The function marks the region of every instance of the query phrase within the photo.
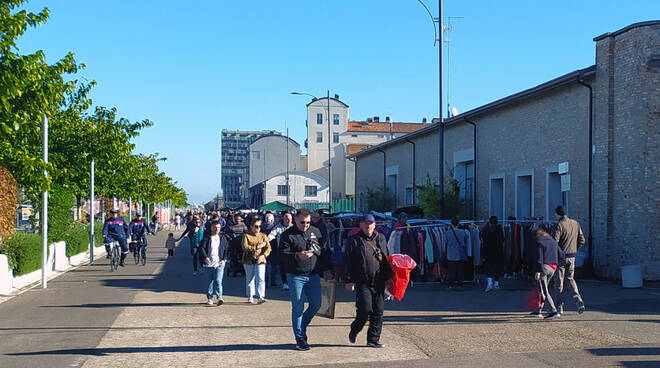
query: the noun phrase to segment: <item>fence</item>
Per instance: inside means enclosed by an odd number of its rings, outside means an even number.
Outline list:
[[[355,212],[355,201],[352,199],[346,199],[342,200],[333,200],[333,212]],[[298,203],[294,204],[295,209],[306,208],[313,211],[320,209],[328,209],[328,202],[317,202],[315,203]]]

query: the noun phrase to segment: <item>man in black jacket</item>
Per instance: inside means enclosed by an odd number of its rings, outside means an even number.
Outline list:
[[[292,324],[297,350],[305,351],[310,349],[307,340],[306,329],[321,305],[321,296],[320,275],[323,271],[325,279],[332,279],[330,256],[330,251],[327,245],[320,242],[321,236],[319,230],[311,225],[311,215],[308,209],[299,209],[294,219],[294,225],[289,228],[281,234],[279,248],[281,265],[286,270],[288,283],[290,288],[290,297],[292,305]],[[309,304],[307,310],[304,310],[305,296]]]
[[[370,214],[363,216],[360,222],[360,231],[355,235],[349,238],[346,249],[346,266],[348,281],[345,288],[350,291],[356,291],[356,303],[357,315],[351,326],[349,334],[349,342],[355,343],[357,335],[363,328],[369,319],[369,327],[367,333],[367,346],[377,348],[385,347],[379,341],[382,327],[384,306],[384,294],[387,270],[384,269],[384,265],[387,260],[388,253],[387,244],[384,236],[375,230],[375,218]]]

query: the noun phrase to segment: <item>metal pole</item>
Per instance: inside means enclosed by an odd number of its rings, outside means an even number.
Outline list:
[[[442,7],[442,0],[438,1],[439,14],[438,18],[439,30],[438,56],[439,64],[439,84],[438,88],[439,94],[439,129],[438,131],[439,139],[439,205],[440,203],[438,216],[442,218],[444,210],[444,139],[443,108],[442,88],[443,74],[443,60],[442,55],[443,39],[442,16],[443,18]]]
[[[48,235],[48,193],[45,189],[42,194],[42,217],[41,221],[42,239],[42,288],[47,288],[47,274],[46,270],[47,264],[48,243],[47,239]],[[48,161],[48,119],[44,113],[42,121],[43,143],[43,160],[47,165]],[[44,174],[47,179],[48,176],[48,172],[44,169]]]
[[[94,227],[95,223],[94,216],[94,178],[95,180],[94,174],[95,170],[94,165],[94,161],[92,158],[90,168],[90,174],[91,178],[90,183],[90,191],[89,208],[90,230],[90,259],[89,263],[92,264],[94,260]]]
[[[330,109],[330,92],[328,89],[327,94],[327,101],[328,105],[327,109],[328,121],[328,176],[329,190],[328,194],[329,212],[332,213],[332,182],[331,158],[331,132]]]
[[[132,197],[129,196],[129,224],[132,220]]]
[[[285,121],[286,139],[286,178],[287,196],[286,203],[288,207],[290,204],[290,199],[289,178],[289,131],[287,127],[286,128],[286,123]]]

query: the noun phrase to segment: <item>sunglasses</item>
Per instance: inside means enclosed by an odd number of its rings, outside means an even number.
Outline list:
[[[262,225],[253,225],[253,227],[258,228],[262,227],[260,226]]]

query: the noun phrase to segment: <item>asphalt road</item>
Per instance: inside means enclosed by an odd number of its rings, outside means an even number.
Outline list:
[[[267,290],[268,302],[262,305],[246,304],[244,277],[225,277],[225,304],[221,307],[204,306],[205,275],[193,276],[187,244],[182,241],[173,258],[167,258],[164,246],[165,232],[149,239],[149,261],[145,267],[131,263],[111,274],[107,260],[101,259],[91,266],[82,266],[50,281],[48,290],[34,288],[0,304],[0,367],[189,367],[216,367],[220,365],[263,367],[298,366],[343,367],[574,367],[660,367],[660,284],[646,284],[644,289],[623,289],[615,282],[579,281],[588,311],[579,316],[569,302],[566,313],[558,320],[550,322],[529,318],[523,304],[526,291],[520,283],[506,282],[504,290],[484,294],[481,286],[466,286],[464,291],[449,291],[437,284],[417,284],[408,291],[402,302],[387,302],[382,340],[386,349],[364,348],[364,332],[358,336],[358,344],[352,345],[347,342],[348,327],[354,315],[353,294],[338,288],[337,318],[331,319],[316,317],[308,332],[312,351],[298,352],[293,350],[288,294],[277,288]]]

